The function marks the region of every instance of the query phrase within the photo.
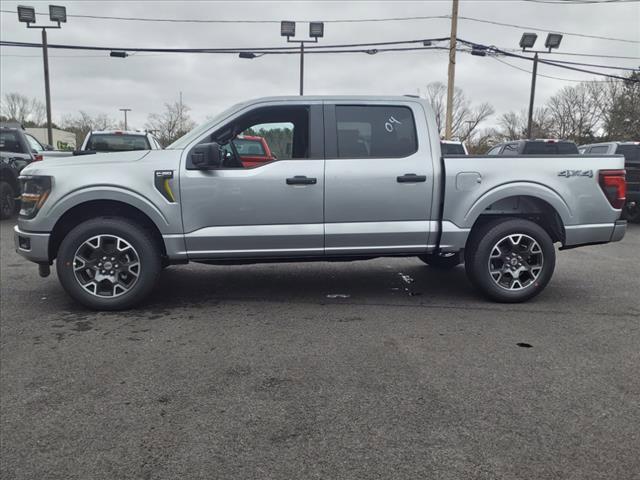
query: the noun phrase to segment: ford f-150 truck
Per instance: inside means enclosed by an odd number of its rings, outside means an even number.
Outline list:
[[[435,117],[427,102],[413,97],[301,97],[268,97],[235,105],[162,150],[121,152],[32,163],[21,174],[23,188],[22,207],[14,235],[17,252],[40,265],[40,275],[47,276],[54,260],[61,285],[75,299],[89,308],[110,310],[129,308],[150,293],[164,265],[191,262],[218,264],[308,260],[355,260],[387,256],[415,256],[433,267],[448,268],[464,263],[470,281],[488,298],[503,302],[522,302],[543,291],[554,271],[557,244],[562,248],[618,241],[625,235],[626,222],[619,220],[625,200],[624,158],[620,156],[470,156],[442,157]],[[280,128],[285,143],[291,145],[291,157],[247,168],[234,150],[223,147],[249,129],[269,128]]]

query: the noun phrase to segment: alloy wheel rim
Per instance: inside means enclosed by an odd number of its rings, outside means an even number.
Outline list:
[[[127,241],[119,236],[108,234],[102,234],[90,238],[81,244],[74,255],[73,264],[74,275],[77,282],[85,291],[94,296],[105,298],[112,298],[120,296],[130,291],[138,281],[141,272],[140,265],[140,258],[134,247]]]
[[[489,273],[495,284],[501,288],[510,291],[522,290],[536,282],[543,269],[544,263],[544,255],[538,242],[530,236],[523,234],[512,234],[502,238],[492,247],[488,263]]]

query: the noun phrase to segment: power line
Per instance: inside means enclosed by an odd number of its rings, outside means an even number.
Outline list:
[[[50,44],[48,48],[57,49],[64,49],[86,51],[115,51],[155,53],[182,53],[237,54],[244,52],[255,52],[272,55],[281,54],[296,54],[300,52],[294,47],[284,47],[232,48],[162,48],[120,47]],[[448,47],[424,46],[429,43],[446,40],[446,38],[438,38],[436,39],[426,39],[334,45],[321,46],[309,49],[308,53],[365,53],[372,54],[391,51],[408,51],[438,49],[448,49]],[[557,62],[549,60],[540,59],[539,62],[558,67],[610,78],[633,81],[623,77],[581,68],[577,66],[592,66],[595,64],[585,64],[572,61],[570,66],[564,62]],[[472,49],[478,49],[507,56],[532,61],[533,58],[499,49],[494,46],[488,46],[464,40],[458,39],[460,43]],[[0,41],[0,46],[8,46],[30,48],[40,48],[41,44],[28,42]],[[601,68],[612,68],[612,66],[597,65]],[[406,46],[406,45],[422,44],[419,46]],[[628,67],[620,67],[625,70]]]
[[[581,68],[574,66],[566,65],[543,59],[538,59],[538,62],[566,69],[600,76],[635,83],[640,82],[640,80],[618,76]],[[488,52],[498,53],[510,57],[524,59],[530,61],[534,61],[534,58],[519,54],[511,53],[500,49],[494,46],[488,46],[475,43],[460,39],[458,41],[473,48],[478,48]],[[577,65],[581,64],[573,62]]]
[[[531,74],[532,71],[512,64],[504,60],[499,58],[493,55],[489,57],[499,62],[510,67],[526,73]],[[585,81],[580,79],[570,79],[558,77],[537,73],[537,76],[562,81],[575,82],[579,83]],[[607,82],[611,80],[590,80],[596,82]]]
[[[548,28],[543,28],[513,24],[506,23],[489,20],[460,16],[459,19],[481,23],[521,29],[545,32],[551,31]],[[629,43],[640,44],[640,40],[634,40],[585,34],[555,30],[551,30],[555,33],[560,33],[564,35],[603,40],[622,42]]]
[[[74,14],[67,14],[67,17],[72,17],[89,19],[127,21],[148,22],[182,23],[207,24],[279,24],[281,20],[274,20],[262,19],[258,20],[248,19],[186,19],[143,17],[131,17],[109,16]],[[363,23],[397,21],[408,21],[442,19],[450,19],[451,15],[434,15],[430,16],[417,16],[395,17],[373,18],[349,19],[335,19],[321,20],[325,23]],[[464,20],[507,27],[548,32],[550,28],[544,28],[518,25],[471,17],[459,16],[459,20]],[[556,30],[553,31],[564,35],[571,36],[629,43],[640,43],[640,40],[635,40],[568,32]],[[18,13],[15,11],[2,9],[0,12],[5,13]],[[295,20],[306,24],[312,20]],[[49,15],[44,13],[36,13],[36,15]],[[315,19],[312,21],[321,21]]]
[[[632,3],[640,1],[640,0],[521,0],[536,3],[557,4],[568,5],[598,4],[624,3]]]

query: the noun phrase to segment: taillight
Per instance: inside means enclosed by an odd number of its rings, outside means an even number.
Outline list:
[[[599,172],[599,184],[612,207],[616,209],[620,209],[624,206],[626,199],[626,191],[625,170],[604,170]]]
[[[37,154],[35,155],[34,156],[34,160],[32,161],[42,161],[44,158],[45,157],[41,154]]]

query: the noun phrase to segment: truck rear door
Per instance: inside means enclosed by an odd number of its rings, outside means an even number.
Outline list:
[[[432,194],[434,186],[433,169],[428,135],[418,137],[417,132],[428,132],[425,115],[420,104],[408,102],[388,103],[376,101],[372,102],[326,102],[325,107],[325,195],[324,206],[326,254],[370,254],[401,252],[424,252],[428,247],[429,234],[431,230]]]

